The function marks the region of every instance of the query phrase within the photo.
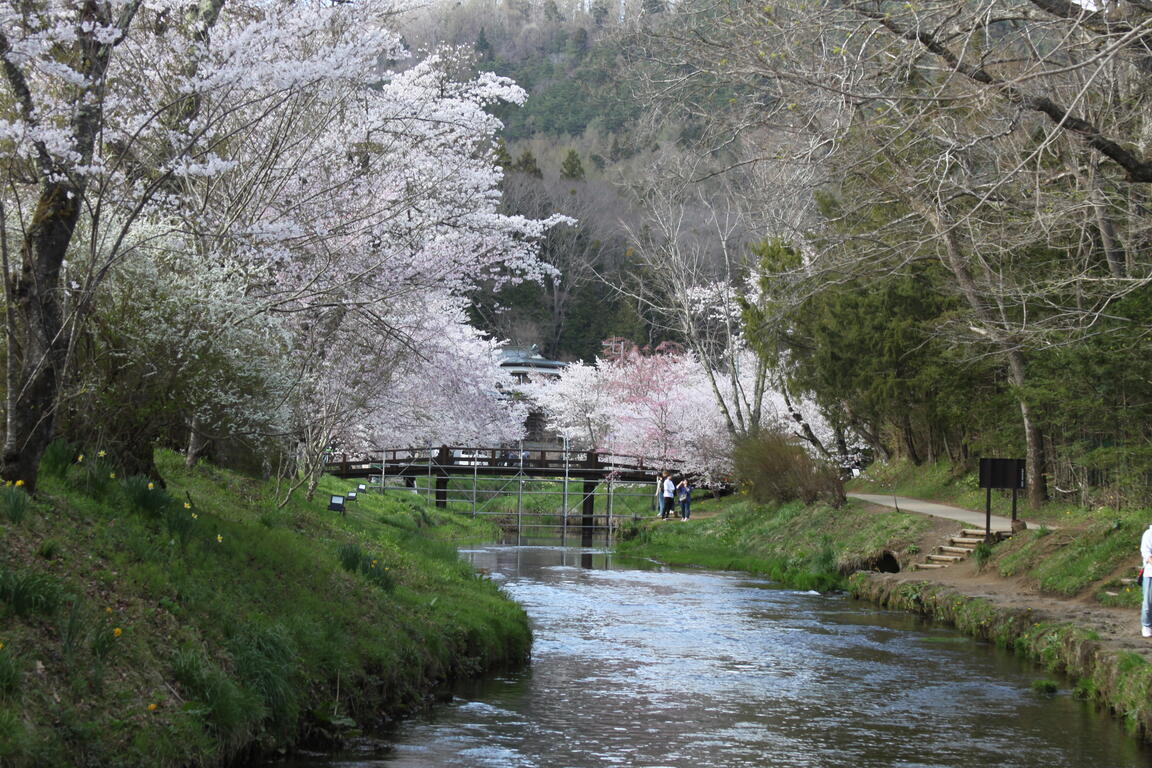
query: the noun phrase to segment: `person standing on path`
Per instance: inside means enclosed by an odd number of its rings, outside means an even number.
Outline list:
[[[687,478],[683,478],[678,485],[676,491],[681,510],[681,520],[686,522],[690,517],[691,492],[692,488],[689,484]]]
[[[1141,629],[1142,637],[1152,637],[1152,524],[1142,535],[1140,546],[1142,562],[1142,572],[1141,584],[1142,588]]]
[[[661,519],[668,519],[672,514],[675,491],[675,485],[671,477],[670,471],[665,470],[663,474],[662,496]]]

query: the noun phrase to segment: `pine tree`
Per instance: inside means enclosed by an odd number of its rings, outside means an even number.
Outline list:
[[[506,143],[503,139],[498,139],[494,146],[495,158],[495,164],[506,171],[513,169],[515,168],[513,159],[508,151]]]
[[[574,149],[570,149],[563,161],[560,169],[562,178],[568,180],[583,180],[585,177],[585,172],[579,155]]]
[[[480,29],[474,44],[474,48],[478,55],[480,61],[490,61],[493,56],[493,48],[486,36],[483,25]]]
[[[533,176],[537,178],[542,178],[542,172],[533,153],[529,150],[525,150],[513,166],[513,170]]]

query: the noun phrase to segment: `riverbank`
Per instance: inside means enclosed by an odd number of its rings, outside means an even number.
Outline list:
[[[915,571],[908,568],[957,531],[959,523],[853,501],[841,509],[793,504],[771,508],[735,500],[714,506],[702,505],[703,518],[684,524],[647,521],[627,532],[619,550],[651,557],[672,564],[748,570],[803,589],[839,585],[858,597],[890,608],[909,611],[954,626],[977,638],[993,642],[1033,659],[1051,672],[1065,674],[1075,694],[1110,708],[1140,737],[1152,741],[1152,642],[1140,636],[1138,618],[1139,589],[1129,582],[1146,513],[1060,508],[1041,511],[1039,525],[988,549],[979,557],[942,570]]]
[[[57,476],[47,472],[34,502],[15,489],[0,489],[0,764],[19,766],[223,765],[282,750],[294,744],[332,742],[419,707],[460,678],[526,661],[531,633],[523,610],[457,558],[456,545],[496,538],[488,524],[436,510],[411,494],[361,494],[344,515],[326,510],[329,493],[345,493],[356,486],[327,478],[310,504],[300,496],[278,511],[284,488],[205,465],[187,471],[179,455],[157,455],[166,490],[141,478],[119,479],[110,457],[67,455]]]

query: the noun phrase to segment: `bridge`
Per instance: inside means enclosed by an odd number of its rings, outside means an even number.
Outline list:
[[[401,478],[407,487],[434,495],[436,507],[448,506],[450,479],[470,480],[471,514],[504,514],[490,511],[492,499],[499,495],[517,495],[516,524],[518,539],[525,530],[560,526],[563,539],[570,524],[570,498],[579,497],[579,526],[585,545],[590,545],[596,531],[610,536],[622,517],[639,517],[641,508],[648,514],[656,491],[656,480],[664,468],[676,472],[679,462],[655,462],[644,457],[551,448],[530,448],[443,446],[436,449],[388,449],[355,453],[333,453],[327,458],[325,472],[344,479],[363,479],[385,492],[387,478]],[[525,482],[531,480],[536,485],[551,485],[562,490],[531,489],[530,494],[563,496],[559,510],[538,511],[524,509]],[[597,495],[604,501],[602,515],[596,515]],[[545,521],[559,516],[560,523]],[[499,489],[481,487],[503,484]],[[466,491],[463,501],[470,500]]]

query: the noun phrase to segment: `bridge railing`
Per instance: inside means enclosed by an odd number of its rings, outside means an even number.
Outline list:
[[[543,469],[590,468],[657,472],[664,469],[677,470],[681,464],[678,460],[660,459],[633,455],[547,448],[524,449],[501,447],[442,446],[438,448],[400,448],[365,451],[332,453],[326,462],[327,468],[346,474],[355,470],[378,467],[382,470],[389,467],[425,465],[438,466],[464,466]]]

